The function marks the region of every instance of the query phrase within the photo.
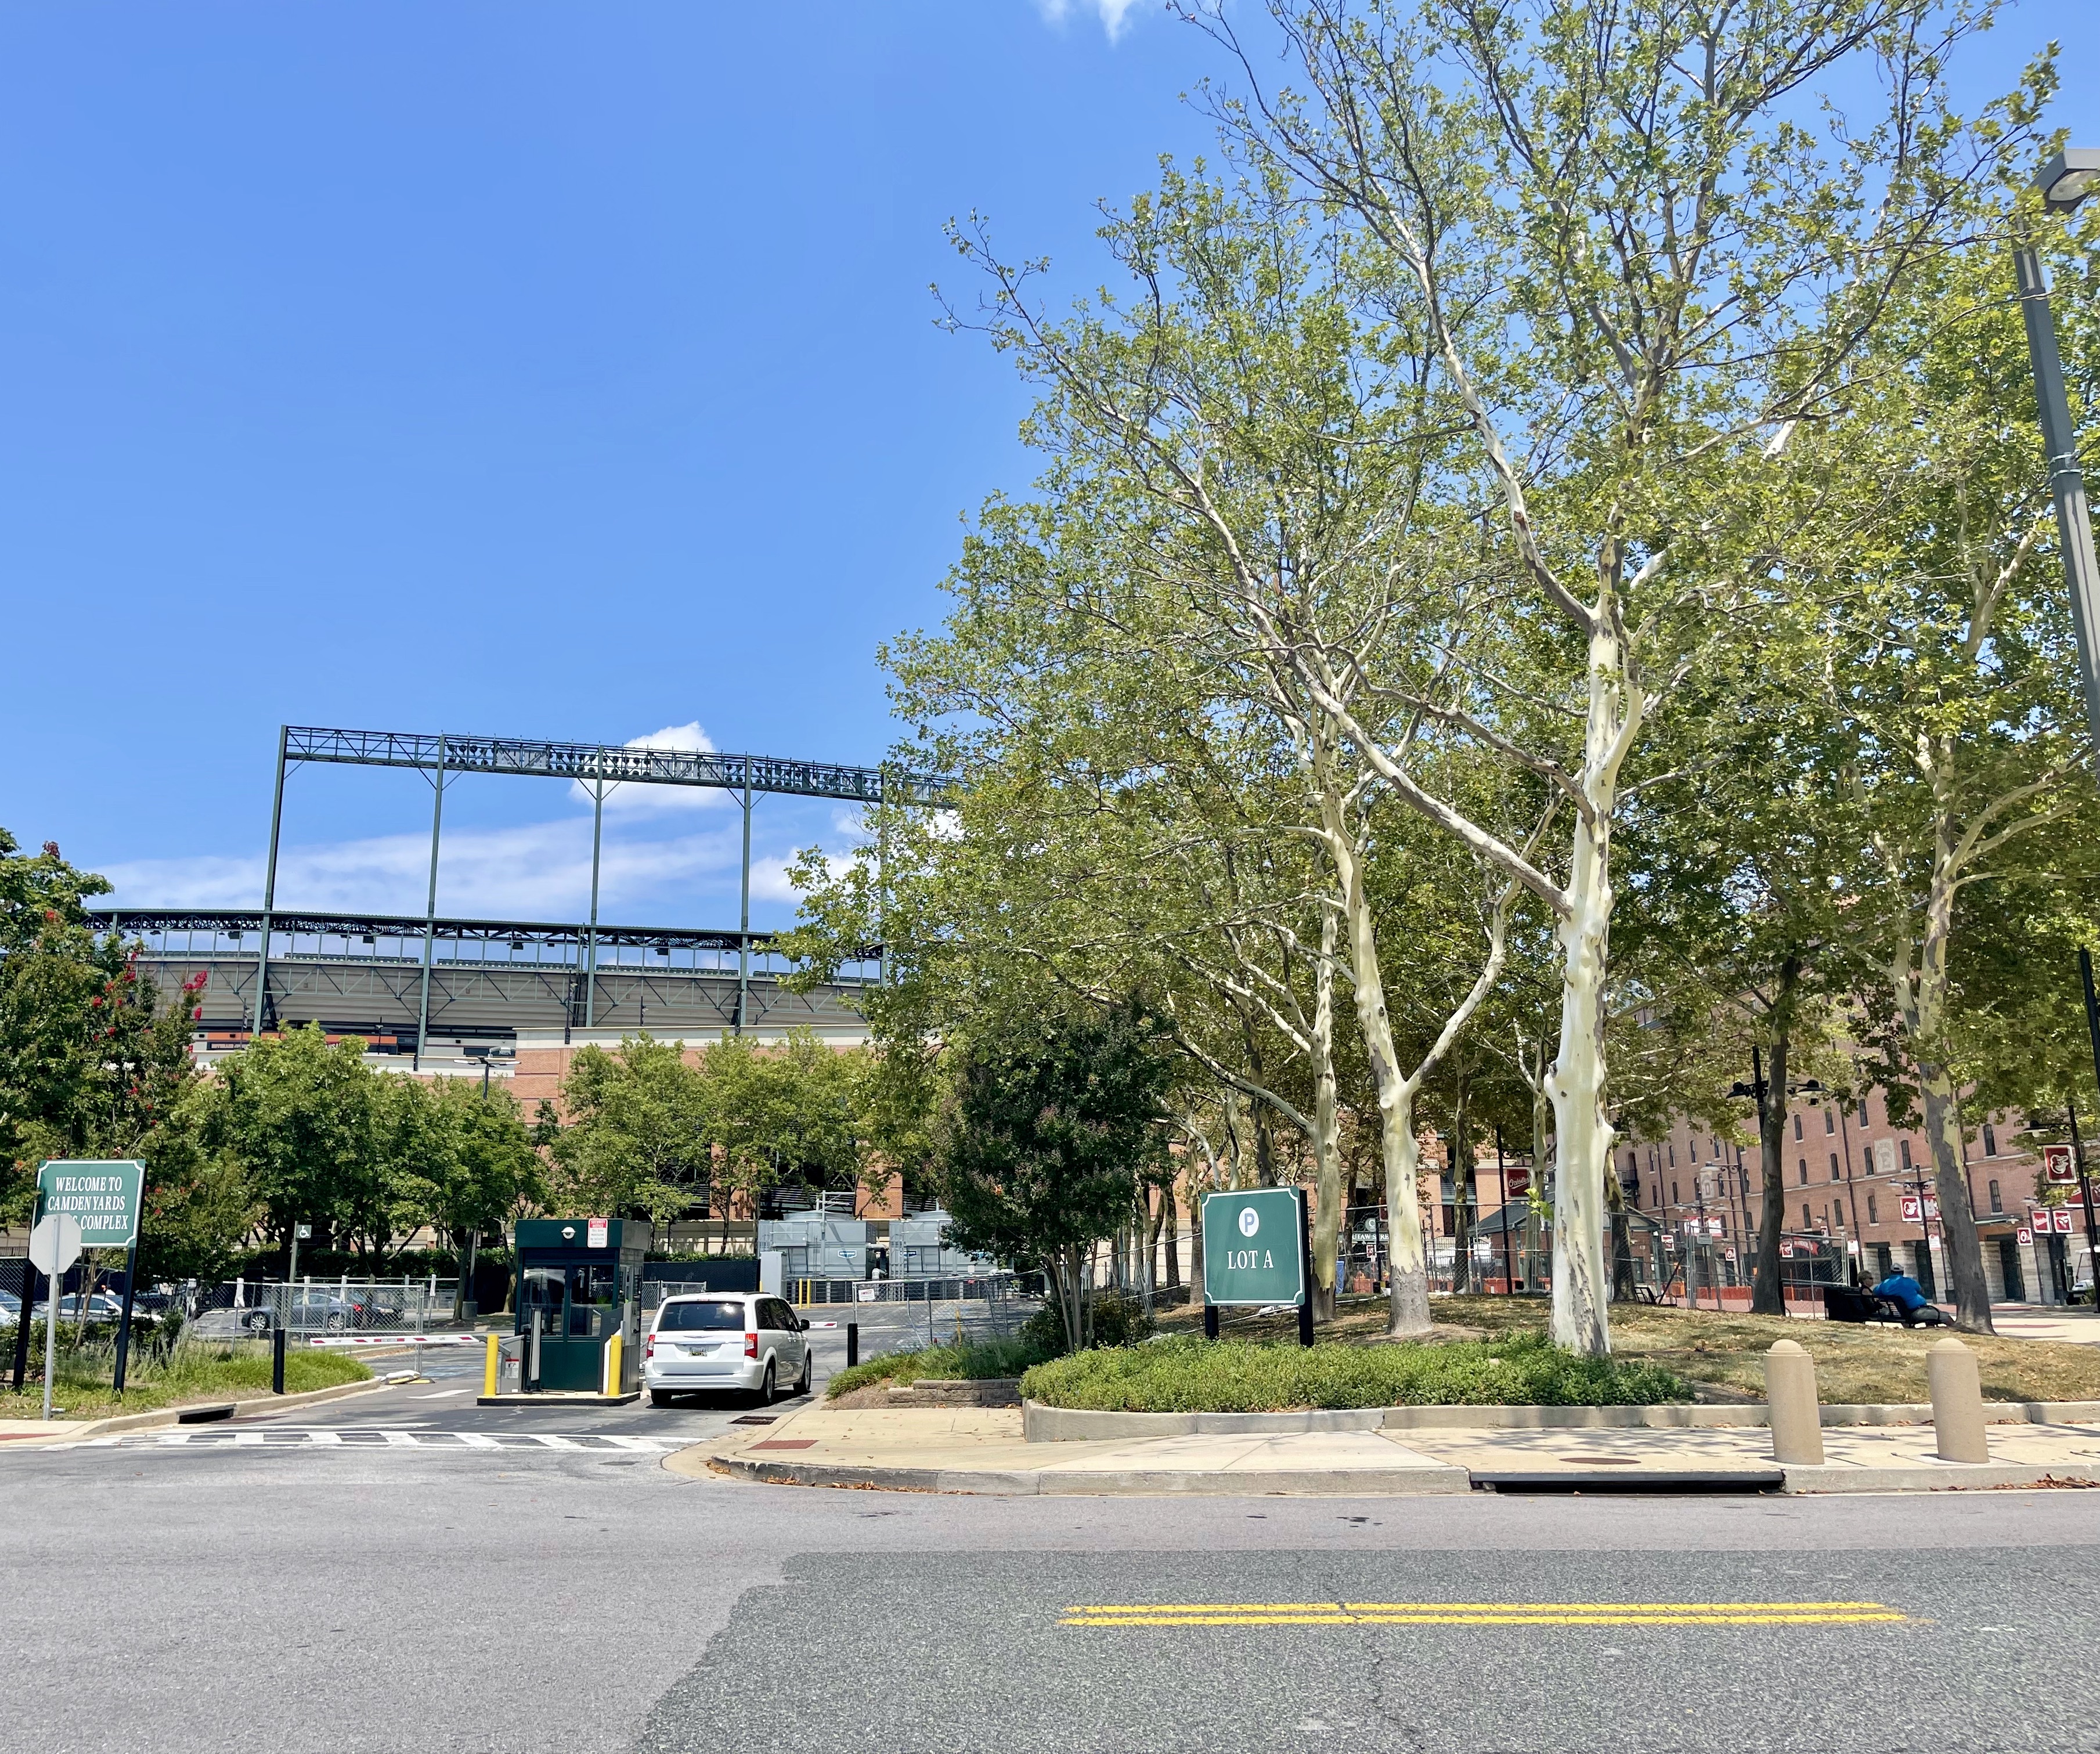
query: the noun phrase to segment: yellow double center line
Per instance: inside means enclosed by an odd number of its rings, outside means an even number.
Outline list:
[[[1060,1625],[1107,1628],[1384,1624],[1507,1626],[1643,1625],[1816,1625],[1903,1622],[1904,1614],[1872,1602],[1299,1602],[1092,1605],[1068,1607]]]

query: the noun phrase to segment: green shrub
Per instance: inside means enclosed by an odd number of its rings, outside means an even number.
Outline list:
[[[1577,1357],[1534,1335],[1516,1335],[1482,1342],[1366,1346],[1325,1342],[1310,1348],[1175,1338],[1131,1348],[1096,1348],[1036,1365],[1021,1381],[1023,1397],[1059,1408],[1156,1412],[1252,1412],[1312,1408],[1357,1408],[1400,1404],[1538,1405],[1651,1404],[1690,1399],[1688,1386],[1672,1373],[1651,1364]]]
[[[1012,1338],[907,1350],[876,1357],[832,1376],[827,1385],[827,1395],[833,1397],[883,1382],[902,1386],[924,1378],[939,1380],[982,1380],[1016,1377],[1053,1354],[1041,1350],[1024,1333]]]
[[[1149,1338],[1154,1329],[1140,1301],[1112,1291],[1097,1293],[1091,1301],[1092,1342],[1095,1346],[1115,1347],[1133,1345]],[[1037,1348],[1043,1360],[1061,1356],[1068,1351],[1063,1319],[1054,1302],[1044,1303],[1022,1326],[1020,1334]]]

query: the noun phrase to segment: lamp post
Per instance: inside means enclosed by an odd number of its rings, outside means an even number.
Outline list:
[[[2080,672],[2096,760],[2100,760],[2100,672],[2096,672],[2096,646],[2100,646],[2100,560],[2097,560],[2089,509],[2049,301],[2050,293],[2037,251],[2022,240],[2014,251],[2016,278],[2032,367],[2066,575],[2077,635]],[[2039,172],[2035,183],[2049,210],[2067,215],[2100,185],[2100,149],[2068,148],[2053,157]]]

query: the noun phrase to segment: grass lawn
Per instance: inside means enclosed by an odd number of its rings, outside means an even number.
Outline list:
[[[1610,1317],[1614,1358],[1661,1366],[1718,1399],[1763,1399],[1763,1356],[1775,1340],[1785,1337],[1803,1345],[1816,1362],[1820,1398],[1826,1404],[1921,1403],[1929,1399],[1925,1361],[1926,1349],[1951,1331],[1870,1326],[1634,1305],[1613,1305]],[[1986,1399],[2100,1400],[2100,1345],[1954,1335],[1976,1353]],[[1545,1332],[1549,1308],[1542,1298],[1440,1297],[1432,1300],[1437,1323],[1484,1330],[1490,1336]],[[1321,1340],[1366,1344],[1383,1334],[1385,1309],[1383,1298],[1344,1297],[1335,1323],[1321,1331]],[[1284,1341],[1295,1335],[1294,1316],[1227,1324],[1227,1338]],[[1201,1327],[1201,1309],[1171,1311],[1161,1324],[1171,1332]]]
[[[268,1347],[249,1342],[199,1343],[180,1346],[165,1364],[135,1351],[128,1366],[126,1390],[121,1400],[112,1391],[113,1347],[90,1345],[77,1351],[63,1349],[63,1331],[54,1394],[54,1416],[82,1421],[192,1403],[246,1398],[270,1393],[272,1362]],[[285,1386],[288,1395],[372,1379],[373,1373],[362,1362],[336,1351],[313,1349],[290,1351],[286,1360]],[[41,1329],[34,1330],[30,1375],[21,1394],[0,1388],[0,1418],[39,1419],[42,1410]],[[11,1364],[13,1330],[0,1332]]]

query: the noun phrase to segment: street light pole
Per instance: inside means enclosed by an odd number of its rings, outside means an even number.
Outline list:
[[[2049,289],[2037,250],[2024,240],[2014,249],[2016,278],[2033,372],[2065,572],[2074,615],[2082,682],[2096,762],[2100,760],[2100,670],[2095,670],[2100,647],[2100,557],[2097,559],[2089,504],[2049,304]],[[2049,211],[2068,214],[2100,183],[2100,150],[2071,148],[2055,156],[2041,170],[2035,181]]]

